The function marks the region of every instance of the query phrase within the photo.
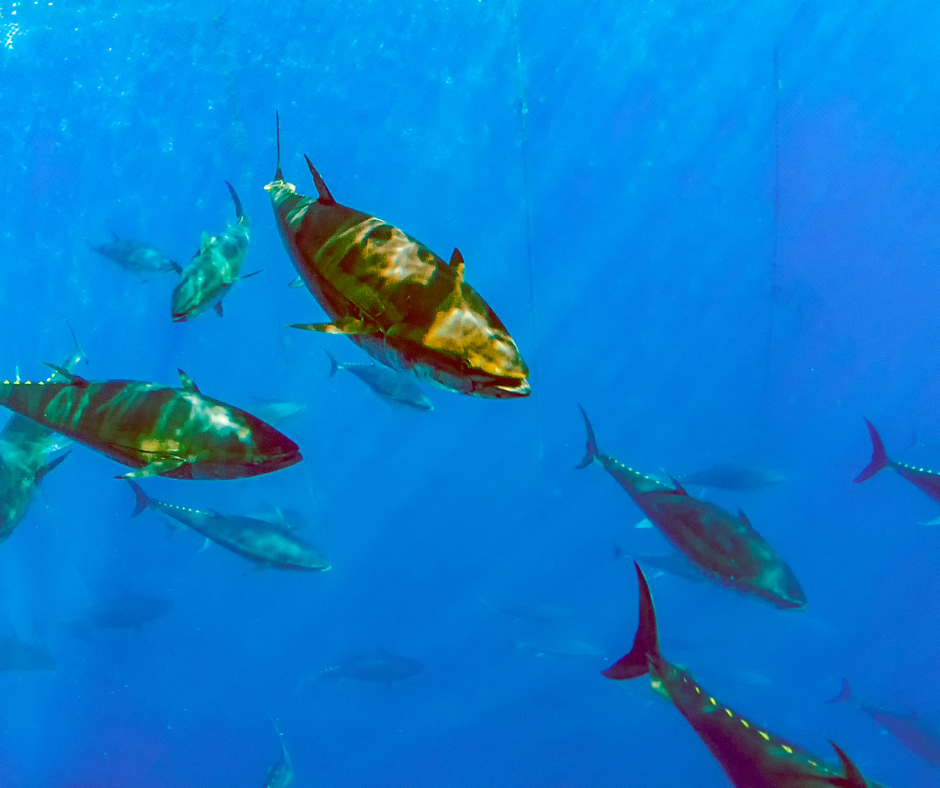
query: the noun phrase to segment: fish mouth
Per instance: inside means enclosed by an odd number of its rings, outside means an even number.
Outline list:
[[[479,388],[473,391],[475,395],[486,398],[505,399],[528,397],[531,392],[531,387],[527,379],[520,380],[512,378],[501,378],[496,381],[488,381]]]

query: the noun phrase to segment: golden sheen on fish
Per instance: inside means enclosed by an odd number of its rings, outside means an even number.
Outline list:
[[[243,410],[202,395],[191,379],[181,371],[182,390],[152,383],[124,380],[90,381],[53,366],[66,382],[42,381],[35,383],[5,380],[0,385],[0,404],[43,426],[67,436],[135,470],[123,478],[136,478],[157,475],[185,479],[232,479],[268,473],[301,461],[297,445],[277,430]]]
[[[373,216],[337,203],[313,165],[306,159],[318,193],[317,199],[306,198],[282,178],[278,133],[278,163],[274,180],[267,185],[279,230],[300,277],[328,315],[331,323],[294,325],[305,330],[346,335],[378,361],[450,391],[486,398],[515,398],[529,395],[528,369],[511,335],[487,303],[464,279],[464,260],[456,248],[449,263],[401,230]]]

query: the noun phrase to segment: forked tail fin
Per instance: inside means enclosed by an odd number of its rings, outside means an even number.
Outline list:
[[[842,788],[870,788],[868,783],[858,768],[840,747],[830,740],[830,745],[832,746],[839,758],[843,769],[844,777],[832,780],[833,784]]]
[[[340,364],[332,354],[328,350],[324,350],[329,359],[331,364],[331,369],[328,377],[333,378],[340,369]]]
[[[647,581],[638,564],[634,562],[637,574],[639,590],[639,623],[630,652],[609,668],[602,672],[606,677],[617,680],[625,680],[639,677],[648,673],[650,657],[660,658],[657,627],[654,607]]]
[[[859,483],[866,481],[871,478],[886,467],[889,461],[885,451],[883,443],[878,433],[869,420],[865,418],[865,423],[868,429],[872,443],[872,458],[870,464],[852,481]]]
[[[586,467],[592,463],[599,453],[598,447],[592,426],[583,407],[579,404],[578,406],[580,410],[584,420],[586,431],[586,453],[583,459],[576,467],[576,469],[581,469]]]
[[[130,516],[135,517],[142,513],[150,505],[151,501],[141,487],[135,482],[133,480],[127,479],[136,496],[135,508]]]
[[[849,682],[844,677],[842,680],[842,684],[840,693],[826,702],[830,704],[849,701],[853,699],[851,693]]]
[[[241,220],[244,216],[242,204],[236,192],[230,183],[226,181],[226,184],[229,190],[233,200],[237,219]]]

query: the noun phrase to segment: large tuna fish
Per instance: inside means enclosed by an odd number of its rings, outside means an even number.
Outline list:
[[[346,335],[373,357],[395,370],[414,373],[418,378],[454,392],[489,398],[523,397],[529,394],[528,369],[508,331],[490,307],[464,279],[464,260],[456,248],[449,263],[401,230],[373,216],[337,203],[313,165],[307,160],[318,194],[317,200],[302,196],[282,176],[278,133],[278,164],[273,181],[265,187],[269,192],[280,232],[300,277],[331,319],[328,323],[295,325],[301,329]]]
[[[301,461],[298,445],[272,427],[243,410],[202,395],[191,379],[180,370],[183,389],[130,380],[89,381],[60,367],[53,367],[66,381],[1,381],[0,404],[48,429],[58,432],[137,470],[125,475],[125,479],[158,475],[184,479],[232,479],[268,473]]]
[[[593,429],[582,407],[587,435],[587,452],[578,468],[583,468],[597,460],[631,497],[637,505],[665,536],[696,568],[721,585],[757,596],[783,609],[803,608],[808,601],[793,572],[773,548],[753,527],[742,511],[736,517],[715,504],[691,497],[679,483],[671,487],[629,468],[608,455],[599,452]]]
[[[877,788],[878,784],[866,781],[860,771],[841,749],[832,743],[841,763],[841,768],[829,765],[812,753],[776,735],[724,705],[697,683],[689,672],[666,661],[660,653],[655,612],[649,588],[641,569],[636,565],[640,593],[638,626],[631,651],[603,673],[608,679],[625,680],[649,674],[653,689],[673,703],[703,741],[736,788],[823,788],[828,785],[843,788]]]

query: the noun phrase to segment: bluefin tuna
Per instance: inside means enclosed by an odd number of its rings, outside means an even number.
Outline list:
[[[425,668],[420,661],[391,654],[382,649],[371,653],[355,657],[333,665],[322,670],[310,678],[324,677],[340,679],[351,679],[372,683],[390,684],[410,678],[419,674]]]
[[[129,239],[122,239],[112,232],[114,240],[96,246],[89,243],[90,249],[111,260],[127,271],[145,277],[152,275],[173,272],[179,274],[182,270],[181,266],[170,258],[163,252],[150,244]]]
[[[769,468],[741,463],[725,462],[704,468],[698,471],[678,477],[683,484],[701,486],[739,492],[749,492],[758,491],[781,483],[786,480],[785,476]]]
[[[708,577],[720,585],[761,598],[783,609],[799,609],[806,606],[806,597],[793,572],[773,548],[753,527],[742,511],[736,517],[715,504],[694,498],[676,481],[672,487],[632,469],[599,451],[591,424],[582,407],[587,437],[587,453],[578,468],[586,467],[597,460],[620,485],[677,550]]]
[[[234,227],[229,226],[221,235],[213,236],[203,233],[199,250],[181,274],[180,279],[172,295],[171,311],[173,322],[190,321],[212,307],[221,318],[223,313],[222,300],[241,277],[241,272],[249,244],[250,234],[250,219],[245,215],[237,194],[231,184],[226,183],[230,191],[235,207],[237,221]]]
[[[529,395],[528,369],[510,333],[485,301],[464,279],[464,259],[456,248],[448,263],[405,232],[373,216],[337,203],[309,158],[307,163],[319,196],[315,200],[304,196],[283,179],[278,128],[278,160],[274,180],[264,188],[269,191],[278,227],[296,270],[328,316],[330,323],[294,324],[295,328],[347,336],[376,360],[400,372],[412,373],[422,380],[453,392],[488,398],[515,398]]]
[[[660,652],[655,611],[648,584],[639,565],[635,565],[639,588],[639,621],[631,651],[602,674],[614,680],[628,680],[649,674],[653,689],[672,703],[697,733],[736,788],[822,788],[827,785],[845,788],[879,788],[877,783],[867,781],[856,766],[840,748],[832,744],[840,762],[839,768],[828,764],[809,751],[777,735],[725,705],[695,681],[690,672],[666,661]]]
[[[269,770],[264,784],[264,788],[287,788],[294,781],[294,772],[291,759],[283,740],[283,736],[280,731],[276,723],[272,717],[272,724],[279,741],[281,751],[279,759]]]
[[[191,509],[150,498],[139,485],[128,479],[136,497],[136,504],[131,516],[135,517],[148,508],[155,510],[191,528],[209,540],[255,563],[260,567],[314,571],[324,571],[330,569],[330,564],[321,554],[286,527],[267,521],[249,517],[224,515],[212,510]]]
[[[940,766],[940,729],[935,722],[923,718],[916,714],[901,714],[862,702],[854,697],[847,680],[843,678],[841,692],[828,703],[851,702],[867,714],[879,725],[912,753],[935,766]]]
[[[203,395],[189,377],[180,370],[181,390],[153,383],[125,380],[89,381],[62,368],[52,366],[66,381],[1,381],[0,404],[46,428],[60,433],[136,470],[122,478],[136,478],[158,475],[182,479],[234,479],[271,472],[298,463],[302,458],[296,444],[274,428],[241,409]]]
[[[83,613],[67,622],[72,634],[81,637],[86,637],[97,630],[108,629],[132,629],[139,632],[146,625],[164,616],[172,609],[174,604],[172,599],[125,591],[99,600]]]
[[[54,453],[62,447],[63,439],[54,432],[23,416],[13,413],[0,434],[0,544],[7,540],[24,517],[35,496],[38,486],[44,477],[64,460],[69,452]],[[85,356],[76,341],[75,350],[63,361],[62,368],[71,371]]]
[[[339,363],[331,353],[326,352],[331,364],[330,377],[334,377],[339,370],[348,371],[360,380],[379,397],[396,406],[403,406],[422,411],[432,411],[434,406],[418,385],[405,375],[387,367],[374,364]]]
[[[934,500],[940,503],[940,473],[925,469],[899,463],[888,458],[882,441],[877,431],[866,417],[865,422],[868,429],[872,445],[872,458],[868,466],[854,479],[854,483],[861,483],[871,478],[885,468],[890,468]]]

